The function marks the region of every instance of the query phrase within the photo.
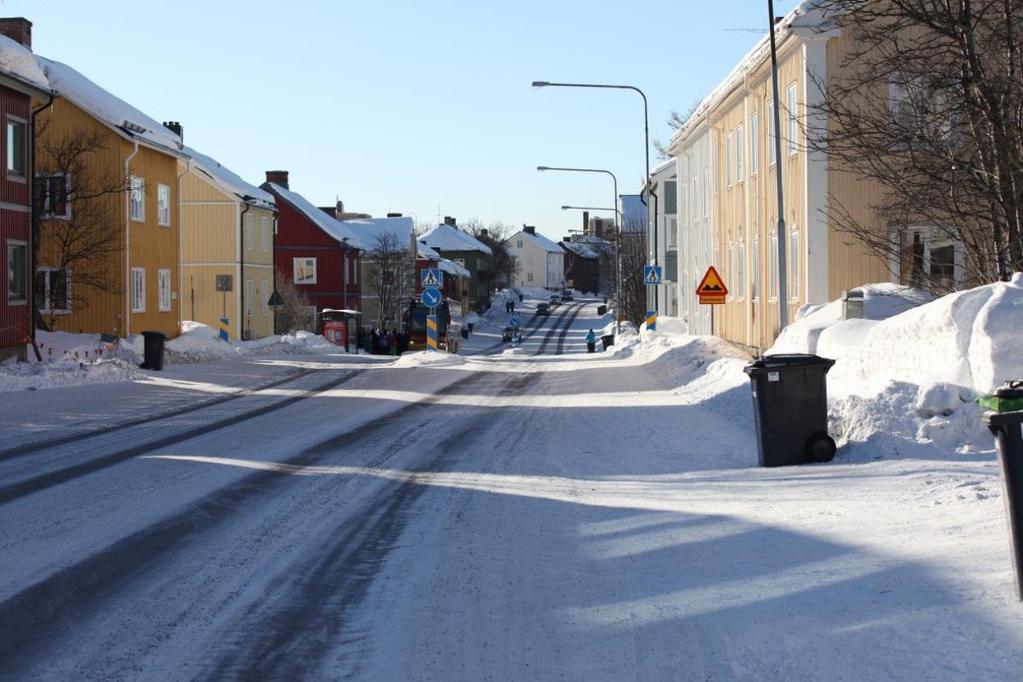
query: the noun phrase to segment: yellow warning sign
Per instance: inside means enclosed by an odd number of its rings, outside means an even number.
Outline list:
[[[706,304],[717,305],[725,303],[728,292],[728,290],[719,274],[714,266],[710,266],[704,276],[697,288],[696,293],[701,304]]]

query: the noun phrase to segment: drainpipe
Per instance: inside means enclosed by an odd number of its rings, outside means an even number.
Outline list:
[[[34,297],[34,277],[37,266],[37,243],[40,239],[40,225],[41,221],[40,208],[35,200],[35,185],[36,133],[36,119],[39,114],[51,106],[56,98],[50,93],[47,103],[38,108],[31,111],[30,118],[30,154],[26,168],[29,176],[28,181],[28,193],[30,208],[30,222],[29,257],[28,261],[31,275],[26,284],[30,318],[29,323],[30,342],[38,362],[43,360],[36,341],[36,303]]]
[[[184,288],[183,269],[181,261],[183,242],[182,215],[183,196],[181,190],[181,178],[191,170],[191,158],[185,159],[185,170],[181,173],[177,175],[177,180],[175,190],[177,194],[179,207],[178,214],[178,233],[177,268],[179,277],[178,296],[178,333],[181,333],[181,323],[183,319],[183,296]],[[191,305],[191,316],[194,321],[195,317],[194,304],[194,287],[190,287]]]
[[[124,339],[129,336],[131,329],[131,311],[132,279],[130,265],[130,240],[131,218],[131,184],[129,180],[125,206],[126,210],[125,218],[126,222],[125,239],[125,255],[124,259],[125,265],[126,288],[125,301],[125,315],[122,327]],[[133,151],[126,158],[124,164],[124,176],[126,180],[130,178],[130,163],[139,152],[139,144],[137,140],[133,142]]]
[[[244,266],[245,268],[244,253],[246,249],[244,227],[244,217],[251,207],[248,203],[243,201],[244,209],[240,212],[239,217],[240,240],[239,259],[240,268],[239,273],[240,278],[239,285],[239,299],[240,303],[239,308],[239,339],[244,341],[245,337],[246,309],[245,308],[245,289]]]

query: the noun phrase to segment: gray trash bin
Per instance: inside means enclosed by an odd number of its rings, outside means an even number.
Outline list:
[[[164,333],[157,331],[143,331],[142,334],[144,341],[144,360],[140,368],[144,369],[158,371],[162,371],[164,364],[165,343],[167,338]]]
[[[827,433],[827,409],[826,374],[836,361],[809,354],[781,354],[766,356],[750,363],[744,369],[751,379],[757,437],[759,464],[765,467],[781,466],[830,461],[836,452],[835,442]]]
[[[1003,475],[1003,489],[1016,582],[1017,597],[1023,601],[1023,543],[1021,524],[1023,520],[1023,409],[1018,409],[1023,401],[1023,382],[1010,382],[994,391],[993,396],[981,400],[981,404],[996,410],[1010,409],[1007,411],[997,411],[986,416],[987,425],[996,438],[998,453]]]

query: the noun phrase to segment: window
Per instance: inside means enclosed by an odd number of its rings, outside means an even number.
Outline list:
[[[252,299],[254,295],[253,286],[253,279],[246,279],[245,286],[245,308],[247,316],[251,316],[253,309]]]
[[[743,181],[745,177],[745,165],[744,161],[745,151],[745,132],[744,125],[741,124],[737,126],[735,136],[736,134],[736,181],[739,182]]]
[[[145,275],[145,268],[132,268],[131,273],[132,274],[131,311],[138,313],[145,312],[146,308]]]
[[[165,313],[171,310],[171,271],[165,268],[157,269],[157,289],[160,294],[160,312]]]
[[[734,286],[736,287],[736,297],[741,300],[745,298],[746,280],[746,262],[745,243],[741,241],[737,244],[736,267],[736,273]]]
[[[261,218],[261,250],[264,252],[268,252],[270,247],[270,232],[269,219],[266,215]]]
[[[162,183],[157,185],[158,190],[157,195],[158,202],[157,209],[157,220],[159,225],[164,226],[170,226],[171,222],[171,206],[170,208],[171,197],[170,186]]]
[[[27,125],[25,120],[9,116],[7,116],[7,178],[23,179],[26,177],[26,134]]]
[[[69,200],[71,179],[69,175],[63,174],[53,174],[55,175],[40,176],[36,178],[35,190],[41,211],[44,218],[52,218],[69,219],[71,209]]]
[[[317,263],[316,258],[293,258],[293,276],[295,285],[308,285],[317,283]]]
[[[773,101],[767,102],[767,133],[768,155],[768,167],[773,166],[776,162],[775,126],[774,105]]]
[[[753,112],[750,119],[751,136],[750,137],[750,172],[751,176],[757,175],[759,168],[759,112]]]
[[[254,237],[253,233],[252,214],[246,213],[243,220],[244,232],[244,245],[246,250],[252,250]]]
[[[664,204],[664,215],[677,215],[677,182],[673,180],[664,182],[662,191]]]
[[[794,226],[789,233],[789,246],[787,254],[788,287],[790,299],[795,300],[799,299],[799,232]]]
[[[533,282],[533,280],[534,276],[532,272],[527,272],[527,277],[526,281],[529,282]]]
[[[734,156],[734,138],[733,133],[729,132],[726,136],[725,152],[726,172],[726,186],[731,187],[734,182],[734,167],[735,163]]]
[[[703,212],[703,217],[707,218],[709,214],[709,195],[711,190],[711,186],[709,178],[709,170],[705,168],[704,173],[703,188],[703,192],[701,200]]]
[[[522,247],[523,249],[523,240],[519,239],[518,241],[517,239],[517,248],[521,249]]]
[[[7,254],[7,301],[14,304],[27,303],[27,285],[28,251],[27,241],[6,240]]]
[[[346,254],[343,258],[343,282],[347,284],[351,282],[350,273],[350,266],[348,258]]]
[[[668,216],[666,220],[666,249],[677,249],[678,241],[678,227],[677,216]]]
[[[732,242],[729,242],[727,246],[727,268],[725,278],[734,279],[736,271],[735,257],[735,253]],[[733,283],[733,288],[729,291],[728,298],[730,300],[735,297],[737,293],[737,289]]]
[[[359,269],[358,264],[359,262],[357,258],[353,258],[353,283],[357,285],[359,282]]]
[[[778,235],[775,233],[770,235],[769,254],[769,298],[773,301],[777,300],[778,294]]]
[[[48,267],[37,269],[35,281],[35,299],[41,313],[63,314],[69,313],[71,308],[69,296],[70,276],[66,271],[62,278],[59,271]]]
[[[145,209],[144,205],[145,197],[145,187],[144,178],[137,176],[131,176],[129,181],[130,203],[130,217],[132,221],[141,222],[145,221]]]
[[[268,314],[269,310],[269,296],[270,298],[269,283],[266,279],[260,281],[260,290],[261,312],[264,315]]]
[[[754,237],[751,244],[750,258],[751,260],[751,297],[753,301],[759,301],[760,295],[760,262],[759,241],[759,237]],[[754,233],[757,228],[754,226]]]
[[[787,91],[787,102],[788,112],[789,136],[788,145],[789,155],[795,154],[798,150],[798,124],[797,111],[796,84],[791,84]]]

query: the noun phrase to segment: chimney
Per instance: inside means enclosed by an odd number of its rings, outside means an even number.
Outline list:
[[[572,239],[571,235],[566,235],[562,240],[562,242],[567,243],[571,243]]]
[[[182,126],[180,122],[174,121],[164,121],[163,126],[176,134],[183,142],[183,130]]]
[[[456,218],[451,216],[444,216],[444,224],[453,227],[457,226],[456,222]]]
[[[290,189],[289,186],[288,171],[284,170],[268,170],[266,173],[266,182],[275,184],[286,189]]]
[[[32,27],[32,23],[24,18],[17,17],[13,18],[0,18],[0,35],[3,35],[19,43],[31,51],[32,46],[31,31]]]
[[[523,228],[523,229],[526,233],[530,234],[535,235],[535,226],[529,225],[525,225],[524,223]]]
[[[589,232],[589,211],[583,211],[582,216],[582,225],[583,233],[586,234]]]
[[[403,217],[403,213],[394,212],[390,212],[386,214],[387,219],[388,218],[398,218]]]
[[[336,200],[335,215],[342,215],[345,213],[344,204],[342,200],[338,199]]]
[[[489,235],[488,230],[486,229],[480,229],[479,234],[482,237],[488,237]]]

